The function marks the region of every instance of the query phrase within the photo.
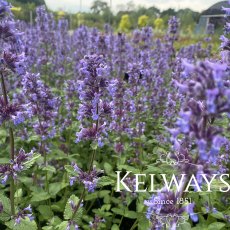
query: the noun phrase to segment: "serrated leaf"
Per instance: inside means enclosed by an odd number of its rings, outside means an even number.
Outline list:
[[[65,170],[71,175],[75,175],[76,173],[75,171],[74,173],[74,169],[73,166],[69,165],[65,165]]]
[[[124,214],[124,210],[117,208],[112,208],[112,210],[115,214],[123,216]]]
[[[85,197],[85,201],[96,199],[98,196],[97,192],[95,192],[93,193],[87,194]]]
[[[30,136],[28,139],[28,142],[34,141],[38,142],[36,141],[40,141],[40,137],[36,135],[32,135],[34,136]]]
[[[21,220],[20,224],[15,225],[15,224],[14,220],[12,220],[8,222],[5,223],[8,228],[14,230],[36,230],[38,229],[36,224],[35,221],[30,221],[28,217],[25,217],[27,218]]]
[[[124,216],[131,219],[136,219],[137,217],[137,213],[134,211],[125,210]]]
[[[140,230],[144,230],[149,229],[150,222],[149,221],[145,216],[146,215],[140,214],[139,218],[137,219],[139,220],[138,223],[138,229]]]
[[[96,142],[92,142],[90,145],[90,146],[93,150],[97,150],[98,146],[98,143]]]
[[[15,192],[14,197],[17,198],[17,199],[22,197],[23,193],[22,189],[21,188],[19,189]]]
[[[34,153],[32,158],[28,161],[25,162],[24,165],[26,169],[29,169],[31,166],[32,168],[32,166],[36,161],[39,157],[40,158],[41,155],[36,153]]]
[[[98,188],[109,185],[112,185],[116,182],[114,180],[107,176],[104,176],[100,177],[97,183],[97,186]]]
[[[140,173],[140,170],[134,167],[127,165],[118,165],[118,169],[120,172],[123,168],[126,172],[129,171],[133,173]],[[131,173],[130,174],[131,176]]]
[[[43,229],[41,230],[53,230],[55,228],[52,226],[46,226],[41,228]]]
[[[64,221],[56,227],[58,228],[56,229],[61,230],[66,230],[68,223],[67,221]]]
[[[109,163],[105,162],[104,164],[104,168],[107,175],[109,175],[113,170],[113,168]]]
[[[190,224],[186,222],[187,223],[179,224],[179,227],[178,225],[177,230],[190,230],[191,229],[191,225]]]
[[[119,230],[119,228],[117,224],[113,224],[111,230]]]
[[[9,164],[10,160],[9,158],[0,158],[0,164]]]
[[[52,218],[53,216],[53,211],[52,211],[50,206],[46,205],[41,205],[36,209],[39,211],[43,218],[47,220]]]
[[[64,188],[68,186],[69,184],[61,182],[57,182],[49,184],[49,194],[52,196],[54,196]]]
[[[225,226],[225,224],[220,222],[216,222],[214,223],[213,223],[208,226],[208,230],[220,230],[224,228]]]
[[[76,207],[78,205],[79,199],[77,196],[73,195],[71,195],[66,204],[66,206],[64,212],[64,219],[68,220],[72,219],[74,211],[73,210],[70,204],[70,200],[71,201],[75,204]],[[74,214],[74,216],[73,221],[74,219],[77,223],[81,218],[83,213],[83,211],[82,207],[79,207],[77,213]]]
[[[31,202],[38,202],[48,200],[50,198],[51,198],[49,194],[47,192],[43,191],[44,192],[33,192],[32,195]]]
[[[108,195],[111,191],[109,190],[102,190],[97,192],[91,193],[86,195],[85,198],[86,201],[89,200],[95,199],[99,197],[99,198],[103,198]]]
[[[51,173],[56,173],[56,171],[55,167],[51,166],[52,165],[48,165],[42,168],[43,171],[53,172]]]
[[[210,215],[215,218],[217,219],[221,219],[224,220],[225,219],[224,214],[220,212],[215,212],[217,213],[211,213]]]
[[[3,211],[4,212],[0,213],[0,220],[6,222],[4,221],[8,221],[11,217],[10,203],[10,199],[5,196],[2,194],[0,194],[0,202],[2,203],[3,207]]]

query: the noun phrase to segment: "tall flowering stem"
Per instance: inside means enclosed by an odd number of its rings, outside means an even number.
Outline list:
[[[97,147],[101,147],[104,145],[104,141],[107,135],[106,128],[106,116],[111,115],[112,105],[105,98],[106,90],[110,86],[109,82],[105,77],[108,73],[108,69],[106,64],[102,55],[91,55],[85,56],[81,63],[81,67],[80,71],[82,76],[85,80],[78,80],[78,86],[79,96],[81,103],[78,112],[78,118],[82,123],[80,132],[76,132],[77,139],[76,141],[77,143],[81,141],[88,140],[92,141],[93,152],[90,161],[88,172],[83,172],[77,165],[73,165],[75,172],[79,175],[76,177],[71,177],[70,182],[71,186],[77,180],[83,183],[85,186],[78,203],[73,212],[72,219],[74,218],[80,207],[85,195],[86,191],[91,192],[95,189],[97,181],[97,172],[93,165],[96,155],[96,151]],[[85,126],[90,126],[88,127],[82,127]]]
[[[12,176],[10,184],[10,193],[11,209],[11,214],[14,215],[15,215],[14,198],[15,189],[14,180]],[[14,160],[14,135],[12,127],[9,128],[10,145],[10,157],[13,162]],[[3,95],[5,106],[9,105],[8,104],[7,94],[5,85],[3,73],[1,71],[1,84]]]

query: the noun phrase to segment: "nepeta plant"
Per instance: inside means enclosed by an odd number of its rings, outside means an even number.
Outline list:
[[[29,167],[28,162],[32,162],[34,155],[33,151],[27,154],[22,148],[16,155],[14,132],[15,126],[23,123],[28,115],[26,111],[27,104],[19,104],[11,100],[10,84],[10,80],[15,74],[20,79],[25,72],[26,65],[24,62],[24,56],[21,45],[20,34],[15,27],[15,23],[10,10],[11,6],[5,1],[1,1],[0,4],[1,23],[0,27],[1,37],[1,62],[0,66],[1,84],[1,91],[2,95],[0,99],[1,108],[0,111],[0,124],[8,129],[10,150],[10,163],[0,165],[0,175],[4,186],[8,180],[10,183],[10,215],[4,210],[8,207],[4,206],[2,212],[4,212],[15,221],[15,224],[20,224],[21,219],[25,219],[26,215],[31,220],[33,220],[31,206],[20,211],[15,209],[15,184],[19,174]]]
[[[29,25],[25,22],[15,22],[8,3],[0,0],[0,95],[0,182],[0,229],[55,229],[60,230],[87,229],[165,229],[190,229],[194,227],[202,229],[229,229],[229,211],[225,207],[229,207],[229,192],[219,194],[215,191],[201,196],[198,190],[205,190],[206,183],[201,175],[205,174],[207,180],[213,179],[214,186],[218,186],[218,180],[212,176],[229,172],[229,107],[230,103],[229,78],[229,22],[225,24],[224,34],[221,38],[221,60],[218,60],[219,55],[211,51],[211,46],[215,41],[215,36],[193,44],[179,31],[180,21],[177,17],[170,17],[165,37],[150,27],[135,29],[129,33],[115,33],[116,29],[109,25],[105,25],[104,29],[92,28],[82,25],[74,30],[70,27],[76,18],[81,25],[86,22],[83,14],[73,15],[70,21],[65,17],[58,19],[60,15],[52,14],[43,6],[37,9],[35,22]],[[176,174],[176,179],[180,179],[180,174],[185,174],[178,190],[175,183],[171,182],[171,190],[164,186],[156,174]],[[151,185],[147,175],[155,173],[155,191],[148,189]],[[122,178],[129,170],[129,175],[119,184],[117,171]],[[213,26],[209,24],[207,33],[213,35]],[[188,183],[192,174],[197,184]],[[177,203],[190,198],[191,202]],[[230,9],[223,8],[228,14]],[[182,192],[189,186],[188,192]],[[191,44],[185,47],[184,42]],[[173,202],[164,203],[167,199]],[[137,188],[145,192],[137,192]]]
[[[105,92],[109,86],[110,82],[106,78],[108,71],[106,64],[102,56],[94,55],[85,56],[81,63],[81,73],[85,80],[79,80],[78,83],[79,98],[81,101],[78,112],[78,120],[82,121],[86,119],[92,120],[90,123],[86,121],[86,128],[82,123],[82,128],[76,135],[77,137],[76,142],[83,140],[91,140],[98,143],[99,148],[103,146],[103,140],[107,135],[107,124],[106,117],[110,115],[112,111],[111,103],[104,98]]]

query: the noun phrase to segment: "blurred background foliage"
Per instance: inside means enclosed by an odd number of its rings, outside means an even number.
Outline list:
[[[61,18],[65,18],[69,20],[70,29],[72,30],[83,24],[90,27],[97,27],[102,30],[104,24],[108,23],[112,25],[114,29],[120,32],[127,32],[132,30],[136,28],[140,28],[146,26],[150,26],[154,28],[156,32],[163,32],[167,27],[167,23],[169,18],[174,15],[180,18],[182,34],[192,36],[199,21],[200,16],[203,14],[192,10],[188,8],[177,10],[170,8],[161,12],[157,7],[153,6],[148,8],[144,7],[136,6],[131,0],[128,4],[118,7],[118,11],[116,13],[111,11],[108,3],[102,0],[95,0],[91,6],[90,11],[86,12],[79,12],[72,14],[67,12],[59,11],[53,12],[57,20]],[[35,10],[37,6],[45,4],[45,0],[9,0],[13,7],[13,11],[16,18],[32,23],[35,17]],[[217,32],[219,28],[215,28]]]

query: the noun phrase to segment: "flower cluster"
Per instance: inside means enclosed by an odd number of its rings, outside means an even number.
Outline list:
[[[230,62],[230,41],[228,37],[227,36],[230,32],[230,23],[228,22],[226,22],[224,29],[225,35],[221,35],[220,40],[221,40],[221,44],[220,49],[221,47],[221,51],[220,53],[223,61],[229,66]],[[223,6],[223,9],[225,12],[227,16],[229,16],[230,8],[224,8]]]
[[[57,109],[59,106],[58,98],[54,97],[54,96],[48,86],[45,85],[40,78],[41,77],[37,74],[26,73],[22,80],[23,92],[28,105],[27,108],[27,112],[29,115],[29,117],[37,117],[38,121],[39,122],[35,122],[33,126],[36,133],[40,136],[42,140],[46,140],[48,138],[52,138],[55,134],[56,130],[55,129],[55,119],[57,115]]]
[[[10,11],[11,6],[7,1],[1,0],[0,3],[0,19],[4,18],[9,15],[11,15],[11,9]]]
[[[93,221],[89,223],[90,230],[91,229],[95,230],[99,229],[101,223],[105,222],[105,219],[104,218],[100,218],[100,217],[96,215]]]
[[[24,208],[24,209],[19,211],[14,218],[15,222],[15,225],[20,224],[22,219],[26,219],[24,218],[28,217],[30,221],[33,221],[34,219],[31,206],[30,204],[28,207]]]
[[[82,140],[90,140],[97,141],[99,146],[103,146],[103,142],[102,139],[107,135],[106,128],[107,124],[105,118],[110,115],[112,111],[112,107],[111,103],[106,100],[103,96],[104,96],[109,85],[109,81],[104,77],[108,74],[108,69],[105,63],[103,56],[93,55],[85,56],[81,63],[81,67],[80,71],[85,80],[78,81],[78,86],[79,98],[81,102],[79,106],[78,115],[78,120],[82,121],[86,119],[86,123],[88,126],[89,119],[93,122],[90,127],[84,128],[83,123],[81,127],[81,131],[76,133],[77,138],[76,142],[80,142]]]
[[[161,230],[164,225],[165,224],[169,224],[171,230],[176,230],[178,220],[179,222],[178,217],[182,217],[185,212],[189,214],[190,218],[195,222],[199,221],[198,220],[198,215],[194,213],[193,208],[194,210],[194,204],[190,203],[181,207],[177,205],[177,200],[180,196],[179,197],[179,193],[175,193],[172,191],[168,191],[164,188],[160,191],[159,191],[157,195],[152,195],[152,197],[148,200],[144,200],[144,204],[148,207],[146,215],[147,219],[149,219],[154,226],[155,228]],[[173,218],[168,218],[171,217]]]
[[[15,180],[17,177],[17,175],[25,169],[25,163],[32,159],[34,152],[32,151],[28,153],[27,153],[22,149],[21,148],[19,152],[16,156],[14,160],[10,160],[10,164],[8,164],[0,165],[0,178],[2,179],[1,183],[4,184],[6,183],[10,176],[12,176]]]
[[[221,149],[224,145],[228,146],[228,142],[224,135],[224,130],[229,128],[224,125],[219,124],[219,120],[230,115],[229,78],[229,72],[226,57],[223,62],[205,61],[201,61],[193,65],[195,58],[195,50],[189,60],[177,59],[180,61],[175,63],[176,71],[174,75],[175,79],[173,81],[178,89],[179,87],[179,93],[175,96],[178,98],[183,98],[180,102],[181,110],[178,118],[176,122],[176,128],[169,130],[171,134],[171,139],[175,153],[170,154],[170,158],[173,160],[181,158],[181,164],[176,164],[175,166],[179,172],[188,175],[194,174],[200,186],[204,183],[200,175],[205,174],[209,177],[213,172],[221,172],[225,169],[223,160],[225,156],[220,154]],[[183,193],[182,190],[177,193],[170,191],[164,191],[164,187],[157,195],[153,195],[145,204],[148,208],[146,217],[151,220],[154,229],[162,229],[162,224],[166,223],[164,217],[168,217],[167,221],[170,222],[170,229],[176,229],[178,217],[187,213],[193,222],[198,222],[198,215],[194,213],[194,208],[195,204],[191,203],[186,206],[177,204],[176,200],[181,198]],[[228,40],[226,37],[222,37],[222,49],[227,46]],[[216,209],[205,204],[205,207],[208,212],[216,212]],[[176,33],[176,25],[168,31],[172,34]],[[167,200],[173,200],[172,204],[163,203]],[[182,57],[187,54],[182,52],[178,55]],[[214,166],[219,166],[216,171]],[[187,178],[184,182],[185,185]]]
[[[6,103],[3,97],[0,97],[0,124],[4,123],[5,121],[12,120],[12,119],[17,117],[18,114],[20,114],[20,106],[17,104],[10,104]]]
[[[21,75],[25,73],[24,58],[24,53],[23,53],[19,55],[14,54],[9,51],[4,51],[3,54],[3,56],[1,60],[1,65],[2,72],[6,68],[10,69],[13,73],[18,73],[16,74]]]
[[[84,184],[85,188],[88,192],[94,192],[94,191],[97,186],[98,178],[99,180],[98,175],[99,175],[104,172],[102,170],[98,171],[97,171],[95,167],[89,172],[85,172],[78,167],[77,164],[72,164],[74,171],[77,175],[78,176],[71,176],[70,179],[70,183],[71,187],[76,181],[78,181]]]
[[[178,18],[174,16],[173,16],[169,19],[168,24],[168,33],[171,34],[176,35],[179,31],[179,26],[180,22]]]
[[[180,117],[177,122],[178,130],[177,134],[182,133],[187,136],[195,138],[195,142],[199,150],[199,159],[205,161],[210,160],[214,163],[216,159],[221,147],[225,143],[224,138],[220,136],[221,130],[212,123],[217,119],[219,119],[225,113],[230,114],[229,90],[227,73],[225,71],[227,67],[225,64],[207,62],[200,62],[197,66],[190,65],[185,68],[188,74],[194,75],[194,77],[189,81],[187,85],[181,86],[186,88],[188,97],[184,110],[180,112]]]
[[[66,229],[66,230],[70,230],[72,225],[74,228],[74,230],[79,230],[79,227],[75,221],[71,220],[69,221],[68,222]]]

